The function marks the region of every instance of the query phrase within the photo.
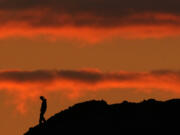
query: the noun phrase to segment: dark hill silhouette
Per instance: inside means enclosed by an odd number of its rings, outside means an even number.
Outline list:
[[[82,134],[86,135],[88,133],[95,134],[99,133],[103,134],[108,132],[112,132],[131,131],[146,129],[146,132],[151,131],[155,129],[162,129],[164,132],[168,129],[180,129],[180,99],[175,99],[162,102],[163,101],[157,101],[153,99],[144,100],[144,101],[140,103],[133,103],[125,101],[120,104],[115,104],[109,105],[104,101],[97,101],[93,100],[82,103],[77,104],[61,112],[56,114],[47,120],[47,124],[38,125],[34,127],[29,129],[29,131],[24,135],[64,135],[73,132],[73,134]]]

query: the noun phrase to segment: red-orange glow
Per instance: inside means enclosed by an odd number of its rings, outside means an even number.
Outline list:
[[[107,39],[112,40],[110,39],[115,38],[120,37],[118,38],[134,39],[155,38],[174,37],[179,37],[180,35],[180,27],[167,25],[157,26],[149,25],[151,26],[129,26],[113,28],[103,29],[105,28],[90,28],[86,27],[82,28],[69,27],[57,28],[40,28],[36,29],[25,27],[12,26],[8,26],[1,28],[0,29],[1,33],[0,34],[0,38],[15,37],[19,36],[20,37],[36,38],[37,37],[42,35],[46,37],[49,40],[58,40],[59,37],[63,37],[69,39],[74,39],[80,41],[86,41],[92,43],[100,42],[101,41]]]
[[[176,93],[180,93],[180,76],[179,72],[167,71],[143,72],[123,72],[123,71],[115,73],[103,73],[99,71],[93,70],[76,70],[72,71],[5,71],[0,73],[0,90],[4,90],[15,95],[16,99],[15,103],[18,105],[17,108],[19,111],[24,112],[24,106],[27,100],[31,100],[41,95],[47,95],[50,93],[58,92],[62,92],[66,94],[70,98],[76,97],[88,91],[96,92],[97,91],[101,91],[102,89],[121,88],[134,88],[139,89],[146,92],[146,89],[159,89],[163,91],[170,91]]]
[[[11,37],[18,37],[16,36],[32,38],[37,37],[42,35],[46,37],[50,40],[56,40],[61,37],[70,39],[74,39],[82,41],[82,40],[94,43],[101,41],[105,39],[120,38],[158,38],[169,37],[180,36],[180,20],[178,16],[172,14],[152,13],[145,13],[129,15],[129,16],[121,18],[116,18],[116,20],[110,20],[118,22],[114,25],[106,26],[105,24],[106,19],[101,17],[95,16],[88,14],[82,14],[73,17],[73,16],[67,14],[61,15],[56,15],[57,24],[42,24],[36,24],[37,18],[41,18],[46,11],[38,11],[35,14],[34,11],[27,11],[24,13],[16,13],[23,18],[24,14],[27,15],[32,16],[32,18],[28,20],[24,19],[20,20],[16,20],[4,22],[4,24],[0,26],[0,38]],[[78,20],[82,21],[86,20],[87,23],[80,25],[73,24]],[[11,13],[2,12],[1,15],[4,16]],[[94,22],[88,23],[87,19],[88,20],[97,20]]]

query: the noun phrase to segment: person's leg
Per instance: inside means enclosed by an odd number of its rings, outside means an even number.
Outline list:
[[[46,123],[46,119],[44,118],[44,114],[42,120],[45,124]]]
[[[40,115],[39,124],[42,124],[43,118],[43,114],[41,112]]]

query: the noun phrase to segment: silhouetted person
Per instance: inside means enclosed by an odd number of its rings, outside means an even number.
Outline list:
[[[40,112],[41,110],[40,115],[39,124],[45,123],[46,121],[44,117],[44,115],[46,111],[47,107],[47,103],[45,98],[42,96],[40,96],[41,101],[42,100],[41,108]]]

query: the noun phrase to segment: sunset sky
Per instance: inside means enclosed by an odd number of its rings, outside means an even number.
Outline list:
[[[0,134],[5,135],[23,135],[29,128],[38,124],[41,102],[38,96],[43,95],[47,98],[48,106],[46,116],[47,118],[76,103],[94,99],[100,100],[105,99],[109,104],[121,102],[125,100],[136,102],[151,98],[159,100],[165,100],[173,98],[180,98],[180,64],[179,60],[180,56],[180,0],[174,0],[169,1],[159,0],[0,0],[0,102],[0,121]]]

